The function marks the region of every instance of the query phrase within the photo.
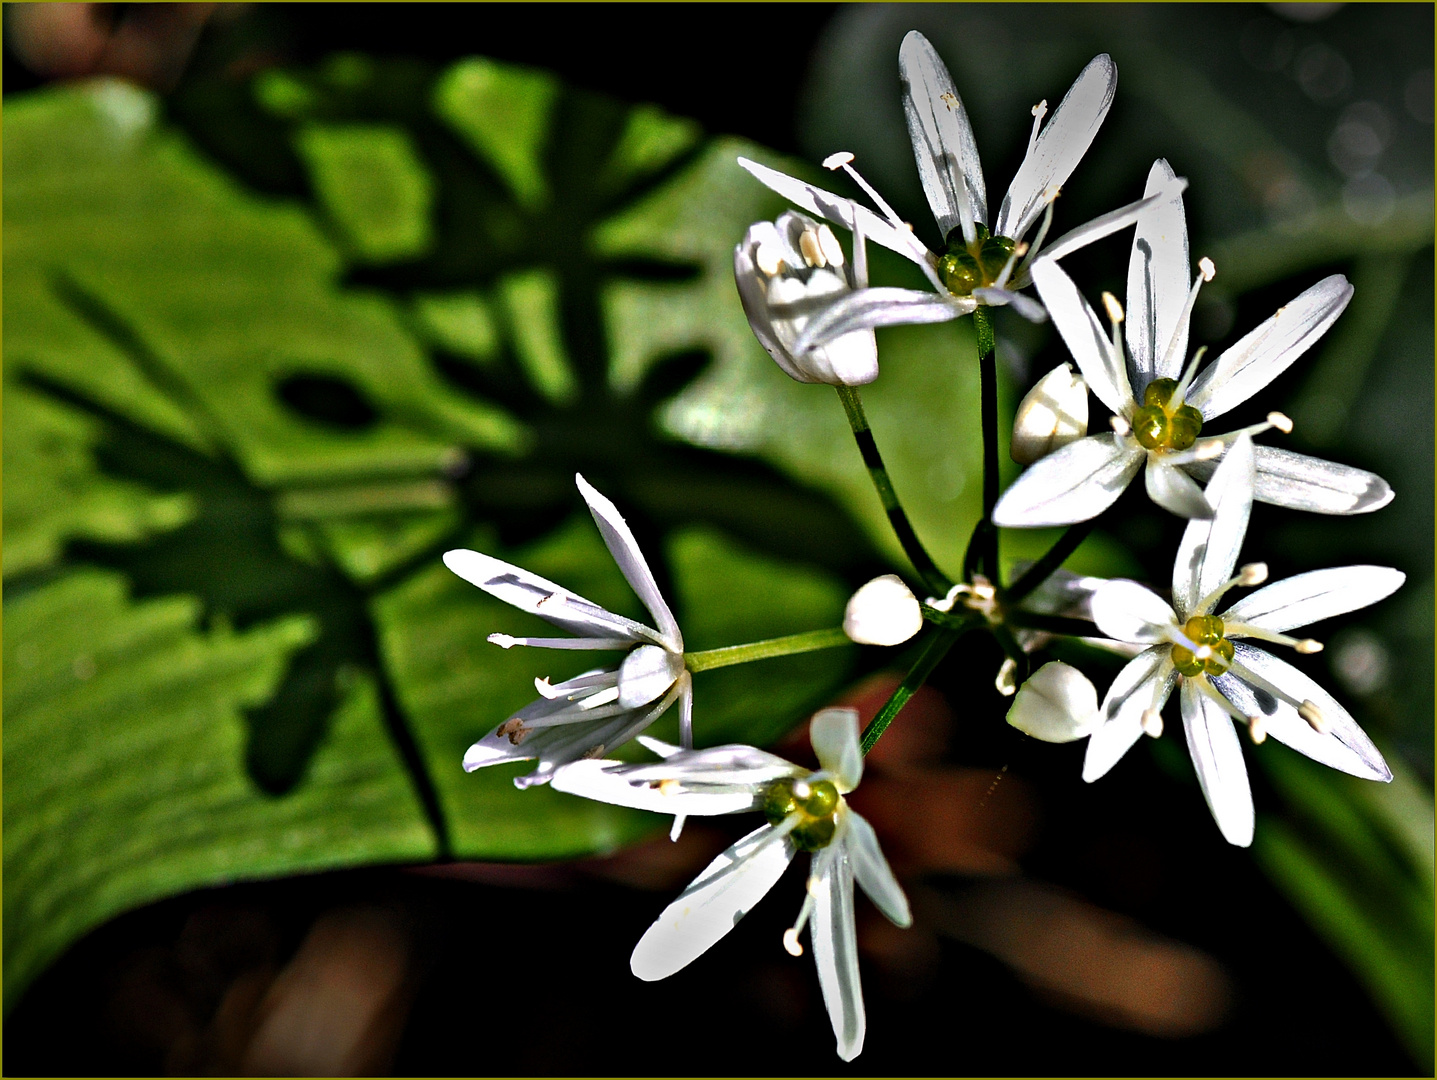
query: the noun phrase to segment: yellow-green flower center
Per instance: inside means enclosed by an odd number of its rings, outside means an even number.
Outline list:
[[[1230,668],[1234,654],[1233,646],[1224,636],[1224,624],[1220,617],[1207,615],[1199,615],[1189,618],[1183,628],[1184,634],[1200,648],[1207,646],[1207,654],[1202,658],[1182,645],[1173,645],[1172,659],[1179,673],[1185,676],[1210,675],[1222,675]]]
[[[946,253],[938,260],[938,272],[950,292],[956,296],[969,296],[975,288],[994,285],[1011,257],[1015,247],[1015,241],[1006,237],[989,235],[987,227],[981,223],[976,223],[977,236],[971,246],[965,242],[961,229],[954,229],[948,236]]]
[[[1151,381],[1144,390],[1143,405],[1137,408],[1132,419],[1133,434],[1142,446],[1150,450],[1184,451],[1193,446],[1202,427],[1202,414],[1196,409],[1184,403],[1175,407],[1170,403],[1178,383],[1169,377]]]
[[[772,785],[764,794],[762,808],[769,823],[776,826],[795,813],[802,814],[802,819],[789,835],[800,850],[815,851],[830,844],[836,831],[840,796],[834,784],[827,780],[811,781],[800,779],[783,779]]]

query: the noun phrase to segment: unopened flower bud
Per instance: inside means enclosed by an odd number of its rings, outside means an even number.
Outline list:
[[[1049,372],[1025,396],[1017,409],[1010,447],[1010,455],[1018,464],[1029,465],[1086,434],[1088,421],[1088,390],[1085,380],[1065,362]]]
[[[846,607],[843,628],[848,637],[857,643],[890,646],[901,644],[915,635],[922,628],[923,620],[919,601],[898,576],[889,574],[873,579],[853,594]]]
[[[1090,734],[1100,721],[1098,697],[1093,685],[1079,670],[1060,662],[1051,662],[1044,665],[1021,685],[1007,715],[1007,723],[1037,739],[1057,743],[1074,741]]]

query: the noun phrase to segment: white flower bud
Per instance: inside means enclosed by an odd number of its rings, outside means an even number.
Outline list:
[[[1017,409],[1010,449],[1011,458],[1020,464],[1029,465],[1086,434],[1088,422],[1088,390],[1085,380],[1065,362],[1045,375],[1024,398]]]
[[[794,348],[808,323],[854,290],[841,246],[829,227],[793,210],[780,216],[776,222],[759,222],[751,227],[734,254],[735,278],[743,307],[755,336],[786,374],[798,381],[848,386],[866,385],[878,376],[877,342],[871,329],[854,330],[797,354]]]
[[[1100,720],[1098,697],[1093,685],[1079,670],[1060,662],[1050,662],[1039,669],[1022,684],[1007,715],[1008,724],[1039,740],[1057,743],[1073,741],[1090,735]]]
[[[848,637],[857,643],[890,646],[901,644],[915,635],[922,627],[923,619],[919,603],[915,596],[899,577],[889,574],[873,579],[853,594],[846,607],[843,628]]]

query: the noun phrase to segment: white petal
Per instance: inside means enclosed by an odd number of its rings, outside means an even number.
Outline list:
[[[1177,516],[1189,519],[1210,519],[1214,509],[1196,482],[1179,468],[1168,465],[1156,456],[1149,456],[1145,476],[1145,488],[1153,502]]]
[[[901,927],[908,927],[912,921],[910,907],[903,891],[881,851],[876,834],[870,824],[850,808],[845,815],[845,833],[842,839],[858,884],[874,904],[891,922]]]
[[[1168,640],[1165,634],[1166,629],[1177,625],[1177,618],[1172,608],[1151,590],[1132,581],[1118,579],[1105,582],[1094,591],[1091,604],[1094,622],[1103,634],[1116,640],[1138,643],[1154,643]]]
[[[1226,351],[1210,366],[1197,376],[1186,396],[1186,402],[1199,410],[1206,419],[1222,414],[1258,392],[1284,371],[1324,334],[1345,308],[1353,295],[1353,288],[1343,275],[1330,276],[1311,287]]]
[[[1045,194],[1052,185],[1062,187],[1091,144],[1113,100],[1117,78],[1116,65],[1106,53],[1093,58],[1079,75],[1041,131],[1014,178],[1001,207],[993,231],[997,235],[1020,239],[1041,213],[1045,205]]]
[[[891,287],[876,287],[856,291],[829,304],[805,326],[794,347],[795,354],[801,358],[805,352],[830,344],[848,335],[882,326],[937,323],[951,320],[971,312],[977,305],[968,299],[941,297],[931,292]],[[877,364],[876,355],[873,361],[873,373],[876,378]],[[832,379],[810,380],[833,383]],[[843,385],[864,385],[857,381]]]
[[[1157,193],[1125,205],[1091,220],[1084,224],[1043,245],[1041,252],[1044,256],[1055,260],[1135,223],[1142,212],[1159,203],[1174,197],[1187,188],[1186,178],[1175,178]]]
[[[1088,422],[1088,395],[1086,381],[1064,362],[1044,376],[1025,396],[1016,410],[1009,455],[1020,464],[1028,465],[1086,435]]]
[[[923,617],[919,601],[898,575],[886,574],[871,580],[854,593],[846,605],[843,628],[850,639],[861,644],[895,646],[912,638],[923,627]]]
[[[1136,396],[1155,378],[1179,378],[1186,356],[1189,322],[1183,315],[1190,286],[1191,266],[1183,202],[1180,194],[1149,207],[1138,219],[1128,270],[1125,333]],[[1144,196],[1154,195],[1176,177],[1166,159],[1157,160],[1150,171]],[[1177,340],[1168,364],[1163,364],[1176,332]]]
[[[517,608],[539,616],[556,625],[586,637],[616,639],[632,642],[657,640],[658,635],[654,631],[622,616],[616,615],[552,582],[521,568],[468,549],[454,549],[443,554],[445,565],[453,572],[493,596]]]
[[[631,971],[643,981],[656,981],[681,970],[727,934],[778,881],[797,850],[786,837],[776,837],[774,827],[765,824],[719,855],[656,920],[640,939],[631,958]]]
[[[1257,501],[1304,511],[1337,515],[1367,513],[1386,506],[1393,498],[1393,491],[1384,479],[1370,472],[1283,449],[1258,445],[1256,449],[1257,470],[1254,496]],[[1212,461],[1201,461],[1184,467],[1200,480],[1209,476],[1217,463]]]
[[[860,746],[858,712],[851,708],[826,708],[813,717],[810,727],[811,743],[822,769],[835,777],[841,790],[850,791],[857,787],[861,779],[863,768],[863,757]]]
[[[974,222],[987,223],[986,196],[980,161],[969,120],[948,70],[928,40],[918,31],[909,31],[901,44],[899,62],[905,115],[921,182],[945,243],[950,232],[960,227],[966,237],[974,231]]]
[[[810,928],[810,936],[821,989],[837,1041],[837,1053],[843,1060],[850,1061],[861,1052],[867,1029],[859,973],[853,900],[853,870],[837,845],[814,855],[812,873],[819,876]]]
[[[1045,457],[1030,467],[1007,489],[993,511],[995,524],[1005,527],[1036,527],[1069,524],[1095,517],[1115,501],[1135,475],[1147,454],[1135,443],[1125,443],[1113,432],[1080,439]]]
[[[1239,737],[1231,717],[1223,708],[1199,691],[1193,679],[1184,679],[1181,689],[1181,706],[1188,746],[1203,793],[1212,814],[1225,839],[1237,846],[1250,846],[1254,832],[1254,807]]]
[[[1135,403],[1124,365],[1113,362],[1110,336],[1072,280],[1057,262],[1049,258],[1039,258],[1032,267],[1033,281],[1054,323],[1095,395],[1116,415],[1127,416]]]
[[[1234,673],[1214,680],[1226,697],[1244,713],[1263,715],[1270,736],[1314,760],[1355,776],[1386,782],[1391,780],[1392,774],[1379,751],[1347,711],[1317,684],[1297,668],[1263,650],[1237,641],[1234,645],[1234,660],[1299,701],[1312,701],[1320,710],[1329,730],[1325,733],[1316,732],[1295,708],[1260,689],[1250,686]]]
[[[684,644],[676,622],[664,599],[631,531],[613,503],[595,489],[580,475],[576,473],[576,482],[611,553],[628,582],[655,620],[664,645],[671,651],[682,653]]]
[[[1231,578],[1247,530],[1252,500],[1253,448],[1250,436],[1244,434],[1236,440],[1207,485],[1206,494],[1214,513],[1209,520],[1191,520],[1184,533],[1175,559],[1172,582],[1174,603],[1184,616],[1208,613],[1196,611],[1199,601]]]
[[[1162,709],[1177,678],[1169,646],[1161,645],[1145,650],[1123,667],[1110,686],[1101,709],[1102,725],[1094,730],[1089,739],[1082,774],[1084,781],[1092,782],[1106,774],[1143,734],[1142,714],[1150,708]]]
[[[864,237],[903,255],[916,263],[926,264],[930,257],[927,249],[910,229],[897,227],[868,209],[849,200],[740,156],[737,163],[766,186],[808,211],[844,228],[852,228],[854,209]]]
[[[626,708],[638,708],[661,696],[677,681],[684,671],[683,656],[652,645],[645,645],[631,651],[621,665],[619,675],[619,704]]]
[[[1043,741],[1058,743],[1074,741],[1090,734],[1101,721],[1096,691],[1092,683],[1077,669],[1060,662],[1049,662],[1041,667],[1020,686],[1007,715],[1007,722],[1018,730]]]
[[[1405,574],[1397,569],[1368,565],[1357,565],[1303,573],[1268,585],[1239,600],[1222,614],[1224,621],[1239,622],[1278,632],[1304,626],[1376,603],[1395,592],[1405,581]]]
[[[615,761],[579,760],[561,766],[555,770],[550,783],[554,789],[604,803],[667,814],[718,815],[752,810],[760,803],[757,790],[707,790],[699,792],[685,790],[677,786],[672,788],[633,783],[621,773],[614,773]]]

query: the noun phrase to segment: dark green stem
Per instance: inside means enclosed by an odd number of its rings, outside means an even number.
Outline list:
[[[1100,636],[1095,624],[1090,621],[1082,619],[1020,611],[1010,611],[1005,621],[1011,627],[1044,631],[1049,633],[1080,637],[1089,637]]]
[[[938,630],[930,639],[925,649],[913,667],[864,731],[862,736],[861,747],[863,755],[868,754],[889,725],[916,691],[928,678],[965,629],[949,627]]]
[[[998,425],[996,351],[991,316],[985,307],[979,306],[973,314],[980,373],[980,410],[983,447],[983,518],[974,533],[973,541],[977,542],[976,562],[994,585],[999,584],[997,532],[992,525],[992,514],[999,495]]]
[[[900,544],[926,587],[937,595],[945,595],[952,583],[937,567],[922,545],[902,508],[867,421],[857,389],[839,385],[837,389],[863,460]]]
[[[1014,603],[1029,594],[1061,566],[1064,562],[1090,534],[1096,522],[1096,518],[1070,526],[1040,559],[1029,567],[1003,594],[1005,602]]]

